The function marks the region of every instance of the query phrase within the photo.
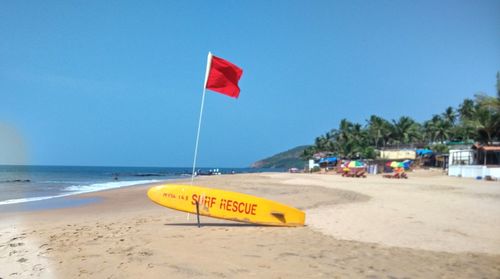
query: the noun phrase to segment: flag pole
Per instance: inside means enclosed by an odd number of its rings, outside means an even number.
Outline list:
[[[198,125],[196,140],[195,147],[193,163],[191,179],[191,185],[193,185],[194,181],[197,156],[199,143],[199,139],[201,127],[204,104],[204,103],[206,92],[206,86],[210,69],[211,65],[212,56],[211,52],[209,52],[207,58],[207,63],[203,91],[200,111]],[[197,213],[198,227],[200,227],[199,215],[198,202],[197,204]],[[187,217],[188,222],[189,220],[190,214],[188,212]]]
[[[194,180],[195,172],[197,157],[199,143],[199,139],[201,127],[202,119],[206,89],[206,85],[208,78],[209,73],[211,64],[212,56],[211,52],[209,52],[207,58],[207,62],[205,78],[202,97],[201,106],[200,110],[198,126],[196,140],[194,155],[192,172],[191,179],[191,185],[193,184]]]
[[[191,180],[191,185],[193,184],[194,180],[196,163],[197,159],[198,148],[199,144],[199,139],[201,126],[203,110],[205,97],[206,90],[204,87],[202,96],[201,107],[199,117],[198,127],[197,132],[195,148],[194,155],[192,171]]]

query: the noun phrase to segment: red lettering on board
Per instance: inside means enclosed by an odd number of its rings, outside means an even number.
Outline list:
[[[198,194],[193,194],[192,197],[192,205],[195,205],[198,201],[200,206],[212,208],[215,204],[217,200],[216,197],[207,197],[203,195],[201,196],[196,195]],[[223,204],[221,201],[221,209]],[[222,201],[224,201],[223,199]],[[187,200],[187,197],[186,198]]]
[[[236,212],[244,214],[252,215],[256,215],[257,204],[235,201],[232,200],[220,199],[219,209],[227,211]]]
[[[251,210],[251,214],[254,215],[256,215],[256,210],[257,204],[252,204]]]
[[[232,212],[236,212],[249,215],[256,215],[257,205],[251,203],[228,200],[221,198],[219,205],[219,209]],[[217,197],[210,197],[200,196],[196,194],[192,194],[192,204],[195,205],[197,201],[202,205],[206,207],[212,208],[217,202]]]
[[[165,198],[176,198],[175,194],[169,193],[163,193],[162,197],[163,196]]]

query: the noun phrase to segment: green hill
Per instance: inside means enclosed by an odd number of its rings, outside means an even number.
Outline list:
[[[303,146],[299,146],[284,152],[282,152],[272,156],[256,162],[251,165],[252,168],[294,168],[292,167],[299,168],[303,168],[305,163],[304,161],[300,159],[300,155],[302,155],[304,150],[309,146],[307,145]]]

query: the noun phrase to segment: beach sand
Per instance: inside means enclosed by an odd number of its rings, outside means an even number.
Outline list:
[[[202,228],[196,227],[194,215],[187,221],[187,214],[158,206],[147,199],[146,192],[150,185],[132,187],[80,195],[73,199],[99,197],[102,201],[78,207],[31,212],[0,212],[0,278],[270,278],[500,278],[500,183],[448,177],[433,171],[418,171],[409,174],[409,180],[393,180],[375,176],[364,178],[346,178],[335,175],[272,173],[229,175],[197,178],[194,184],[248,193],[275,200],[305,210],[307,226],[294,228],[256,226],[202,217]]]

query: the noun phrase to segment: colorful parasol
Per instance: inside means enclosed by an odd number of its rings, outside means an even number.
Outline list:
[[[405,166],[406,165],[402,162],[392,161],[391,162],[387,162],[386,165],[387,166],[393,168],[404,168]]]
[[[354,160],[356,161],[352,161],[348,163],[350,164],[346,165],[350,168],[361,167],[365,165],[361,162],[359,161]]]

